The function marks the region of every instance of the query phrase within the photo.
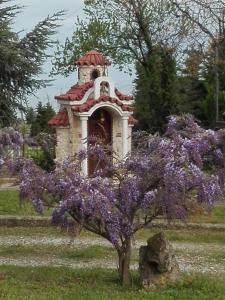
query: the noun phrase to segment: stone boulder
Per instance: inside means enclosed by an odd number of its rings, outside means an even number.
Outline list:
[[[140,247],[139,256],[139,268],[141,284],[145,289],[153,289],[157,287],[163,287],[169,283],[174,282],[179,278],[180,272],[178,264],[175,258],[175,255],[172,246],[166,238],[164,233],[159,233],[148,239],[147,246]]]

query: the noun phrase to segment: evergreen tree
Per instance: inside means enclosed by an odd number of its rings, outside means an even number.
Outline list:
[[[30,135],[32,136],[36,135],[33,133],[33,129],[32,124],[35,122],[36,118],[36,112],[33,107],[29,107],[26,111],[25,116],[26,123],[30,126]]]
[[[211,95],[209,102],[211,99],[211,108],[216,112],[215,94],[218,98],[218,121],[224,120],[225,104],[225,36],[221,36],[216,43],[212,43],[209,48],[207,55],[207,58],[204,63],[204,77],[208,84],[209,96]],[[215,120],[214,116],[213,124],[215,127]]]
[[[208,98],[207,100],[208,90],[208,86],[206,81],[203,75],[202,65],[203,57],[200,51],[192,47],[192,48],[187,51],[186,55],[187,55],[185,60],[184,67],[181,71],[181,75],[178,79],[179,87],[179,95],[181,100],[180,103],[180,111],[184,113],[190,113],[196,117],[200,121],[201,121],[204,126],[209,126],[210,122],[208,112],[212,109]]]
[[[36,116],[36,113],[34,108],[33,107],[29,107],[26,111],[25,115],[26,121],[28,124],[33,124],[31,123],[35,120]]]
[[[211,103],[208,98],[209,88],[206,81],[197,77],[187,76],[188,75],[183,75],[178,78],[179,90],[179,95],[181,99],[179,109],[182,113],[189,113],[195,116],[195,118],[199,120],[203,125],[208,127],[211,122],[210,121],[209,111],[213,112],[212,111]],[[211,113],[211,117],[215,118],[214,117]],[[212,102],[213,100],[213,94],[212,96]]]
[[[136,116],[139,122],[136,127],[137,129],[144,130],[154,133],[155,132],[162,132],[165,128],[168,115],[176,113],[178,109],[177,81],[176,66],[171,49],[163,49],[159,47],[155,47],[151,54],[146,57],[146,64],[148,64],[147,68],[145,68],[140,64],[136,65],[137,70],[135,106],[136,106]]]
[[[42,72],[42,66],[48,57],[46,51],[54,42],[52,36],[58,26],[57,24],[62,15],[62,12],[57,13],[52,16],[49,16],[35,26],[33,30],[22,36],[12,30],[12,25],[16,16],[20,11],[21,7],[14,5],[10,5],[12,0],[0,0],[0,126],[6,126],[11,124],[12,120],[16,115],[16,110],[24,110],[24,102],[27,96],[34,93],[37,89],[46,86],[47,81],[38,79],[38,77]]]
[[[48,102],[45,106],[45,110],[44,114],[45,120],[45,132],[50,133],[51,133],[55,130],[51,129],[53,128],[48,126],[48,122],[55,114],[56,113],[51,104]]]
[[[45,104],[47,105],[42,105],[41,101],[40,103],[39,101],[36,108],[36,111],[34,115],[34,119],[32,120],[31,121],[31,136],[36,136],[41,133],[54,133],[54,129],[53,129],[48,126],[48,122],[55,114],[55,112],[50,103]]]
[[[206,54],[203,56],[201,52],[193,48],[187,52],[187,57],[185,62],[185,66],[182,71],[182,74],[179,78],[179,93],[182,100],[180,110],[183,112],[187,112],[193,114],[197,119],[201,121],[203,126],[208,127],[216,127],[216,106],[215,102],[216,86],[216,68],[218,68],[218,84],[219,120],[223,120],[224,116],[223,114],[225,110],[225,59],[225,46],[223,40],[219,45],[218,58],[216,62],[215,57],[215,45],[210,45]]]

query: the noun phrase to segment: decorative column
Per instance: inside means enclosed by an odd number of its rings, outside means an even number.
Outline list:
[[[122,144],[123,154],[123,158],[125,158],[128,153],[128,116],[123,116],[122,119]]]
[[[81,148],[83,149],[87,149],[87,145],[88,129],[88,117],[86,116],[80,116],[81,124]],[[82,167],[82,171],[84,175],[88,175],[88,162],[86,158],[83,162]]]

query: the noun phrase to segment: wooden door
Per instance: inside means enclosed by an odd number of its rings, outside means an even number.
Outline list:
[[[112,124],[111,117],[108,111],[104,109],[97,109],[99,110],[95,111],[88,121],[88,137],[91,138],[96,138],[101,144],[106,145],[111,144],[112,140]],[[90,156],[88,159],[88,174],[91,175],[97,168],[101,168],[104,167],[102,162],[99,165],[99,159],[94,156]]]

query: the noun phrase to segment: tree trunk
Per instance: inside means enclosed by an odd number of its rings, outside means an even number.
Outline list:
[[[131,248],[131,242],[130,237],[128,240],[127,238],[121,247],[117,252],[118,252],[119,262],[119,272],[120,282],[121,282],[123,286],[128,286],[130,283],[130,266]]]

